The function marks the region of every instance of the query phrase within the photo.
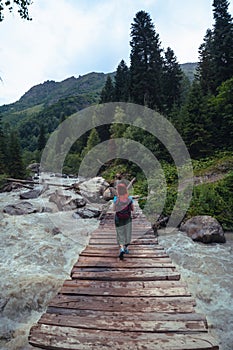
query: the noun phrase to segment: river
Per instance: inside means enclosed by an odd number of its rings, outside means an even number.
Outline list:
[[[28,350],[27,337],[32,324],[38,321],[41,315],[45,310],[49,301],[57,292],[65,279],[69,278],[69,273],[79,254],[85,247],[92,231],[98,226],[98,221],[94,219],[85,219],[75,220],[70,212],[63,212],[50,214],[46,213],[40,213],[18,216],[10,216],[2,212],[3,206],[19,201],[19,192],[0,193],[0,225],[1,229],[0,254],[0,279],[1,283],[0,296],[0,350]],[[233,235],[227,234],[227,244],[205,245],[193,242],[182,233],[178,232],[172,235],[161,234],[159,238],[160,244],[164,246],[182,275],[182,279],[187,282],[190,290],[197,301],[196,311],[206,314],[211,333],[218,337],[221,344],[221,350],[233,350],[233,305],[232,301],[233,285]],[[54,234],[53,227],[62,227],[61,233]],[[29,200],[36,205],[40,205],[40,199]]]
[[[196,311],[206,315],[210,331],[219,340],[220,350],[232,350],[233,348],[233,255],[233,233],[225,233],[227,241],[225,244],[214,244],[208,245],[194,242],[183,233],[178,232],[171,235],[161,234],[159,238],[160,244],[165,248],[172,260],[176,265],[181,274],[182,278],[188,285],[190,291],[197,301]]]
[[[51,298],[56,295],[64,280],[68,278],[73,265],[77,261],[79,253],[84,249],[88,242],[89,238],[91,232],[98,227],[98,221],[95,219],[73,219],[71,211],[48,214],[49,213],[39,213],[17,216],[11,216],[3,213],[1,209],[8,204],[13,204],[19,202],[19,191],[8,193],[0,193],[0,226],[1,230],[0,251],[0,279],[1,283],[0,296],[0,350],[26,350],[30,348],[27,343],[28,334],[32,324],[37,322],[41,315],[45,310],[48,303]],[[41,199],[34,199],[29,202],[38,207],[52,205],[47,202],[45,198],[41,204]],[[54,234],[54,228],[62,228],[60,233]]]

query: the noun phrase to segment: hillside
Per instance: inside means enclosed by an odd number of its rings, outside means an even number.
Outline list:
[[[16,102],[11,104],[0,106],[0,113],[2,117],[3,126],[6,122],[11,127],[16,128],[19,132],[22,148],[30,151],[34,151],[36,147],[36,143],[40,130],[40,125],[44,125],[47,135],[54,131],[60,122],[64,118],[82,109],[99,102],[101,91],[105,84],[108,74],[113,80],[115,72],[107,74],[92,72],[77,78],[73,77],[68,78],[60,82],[48,81],[34,86],[30,89]],[[191,82],[193,79],[197,63],[187,63],[181,65],[183,72]]]
[[[47,81],[38,85],[34,86],[30,89],[17,101],[13,103],[6,105],[0,106],[0,113],[4,115],[6,114],[8,115],[17,112],[22,111],[35,106],[40,105],[51,105],[55,103],[60,99],[63,99],[67,97],[79,95],[90,95],[94,100],[98,101],[100,93],[106,81],[107,75],[109,75],[113,78],[115,73],[108,73],[108,74],[92,72],[77,78],[73,76],[66,79],[60,82],[51,81]],[[191,81],[193,80],[195,71],[198,63],[186,63],[180,65],[184,73],[189,79]]]
[[[25,93],[17,102],[7,105],[0,107],[1,113],[12,113],[24,110],[41,104],[46,105],[50,105],[56,103],[59,99],[79,95],[85,95],[90,94],[94,97],[96,94],[98,95],[105,83],[107,74],[101,73],[95,73],[94,72],[81,76],[77,78],[73,77],[68,78],[60,82],[51,81],[47,81],[38,85],[34,86]]]
[[[195,63],[185,63],[180,65],[182,70],[187,77],[188,77],[190,81],[193,81],[196,69],[197,69],[197,65],[199,64]]]

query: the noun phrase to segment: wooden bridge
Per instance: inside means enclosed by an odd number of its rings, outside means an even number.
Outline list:
[[[97,230],[93,232],[88,245],[79,257],[71,272],[71,279],[65,281],[57,296],[52,299],[46,311],[35,326],[30,329],[29,342],[32,346],[40,349],[63,350],[110,350],[182,350],[215,350],[219,349],[216,341],[208,332],[206,317],[195,312],[195,301],[188,290],[186,284],[180,281],[180,274],[164,250],[160,245],[145,217],[140,212],[133,221],[133,241],[130,247],[130,254],[124,256],[124,260],[120,261],[118,257],[119,251],[116,242],[113,213],[108,213]]]

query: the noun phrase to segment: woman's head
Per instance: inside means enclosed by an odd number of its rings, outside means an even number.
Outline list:
[[[123,197],[127,197],[128,195],[128,191],[126,185],[123,183],[121,183],[117,185],[117,190],[118,196]]]

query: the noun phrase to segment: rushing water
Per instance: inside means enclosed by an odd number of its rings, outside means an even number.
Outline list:
[[[13,192],[9,194],[0,194],[0,226],[1,230],[0,253],[0,279],[1,283],[0,296],[0,350],[29,350],[27,341],[28,333],[33,323],[37,322],[49,302],[69,275],[71,269],[79,254],[87,244],[90,234],[98,226],[98,221],[93,219],[78,220],[72,219],[72,212],[63,212],[51,214],[41,213],[18,216],[3,214],[2,210],[5,205],[19,201],[19,192]],[[161,234],[159,240],[166,249],[182,275],[183,279],[187,282],[190,290],[197,301],[196,311],[206,314],[211,333],[218,337],[221,344],[221,350],[233,350],[233,306],[232,302],[233,284],[233,242],[231,233],[227,237],[227,243],[222,245],[205,245],[193,242],[182,233],[178,233],[171,235]],[[53,231],[54,227],[61,227],[61,233],[54,235]],[[37,206],[41,206],[40,199],[29,201]]]
[[[210,331],[219,341],[221,350],[233,350],[233,257],[233,233],[226,234],[227,243],[223,244],[217,244],[205,245],[201,243],[196,243],[182,233],[178,232],[171,235],[161,234],[159,240],[160,244],[165,248],[180,272],[183,280],[187,282],[190,291],[197,301],[196,311],[206,315]]]
[[[19,201],[19,193],[15,192],[8,194],[0,194],[0,233],[1,237],[0,244],[0,280],[1,284],[0,293],[0,349],[21,350],[29,349],[27,341],[29,331],[33,323],[37,322],[47,305],[49,301],[55,295],[65,279],[69,278],[69,274],[73,265],[78,258],[78,254],[83,250],[88,242],[90,231],[91,233],[98,225],[97,219],[81,219],[79,220],[72,218],[72,212],[63,212],[51,214],[41,213],[18,216],[11,216],[3,213],[2,210],[6,204],[12,204]],[[53,230],[56,227],[62,228],[61,233],[54,235]],[[41,206],[40,199],[29,201],[37,206]]]

